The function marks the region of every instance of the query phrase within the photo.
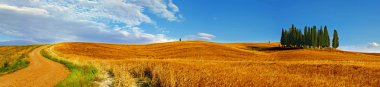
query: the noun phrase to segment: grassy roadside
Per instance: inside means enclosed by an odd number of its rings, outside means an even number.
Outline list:
[[[10,65],[7,63],[4,64],[3,67],[0,68],[0,75],[1,75],[14,72],[21,69],[26,67],[28,66],[30,62],[25,60],[24,61],[25,55],[26,54],[22,54],[16,61],[16,62]]]
[[[30,62],[24,59],[28,56],[27,54],[31,52],[35,49],[43,45],[33,45],[31,49],[27,52],[22,54],[16,59],[14,63],[10,64],[11,63],[3,63],[5,64],[1,67],[0,68],[0,75],[2,75],[14,72],[21,69],[26,67],[28,66]]]
[[[91,82],[95,81],[97,75],[99,71],[96,67],[88,65],[89,66],[83,66],[77,65],[73,63],[66,60],[61,59],[57,58],[56,58],[51,55],[50,55],[45,49],[40,52],[44,57],[54,61],[57,62],[58,62],[64,65],[70,70],[70,74],[63,80],[59,82],[56,86],[57,87],[89,87],[93,85],[93,83]]]

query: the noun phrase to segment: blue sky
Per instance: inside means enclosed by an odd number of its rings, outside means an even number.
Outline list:
[[[52,2],[48,0],[22,0],[18,1],[8,0],[0,1],[0,14],[6,15],[1,17],[0,26],[0,41],[11,40],[29,40],[37,42],[50,43],[66,41],[87,41],[117,43],[149,43],[175,41],[180,38],[191,40],[204,40],[220,42],[256,42],[279,41],[281,28],[287,28],[292,24],[302,28],[306,25],[328,26],[332,35],[332,29],[337,29],[339,33],[340,37],[341,48],[346,50],[359,51],[380,52],[379,44],[380,30],[376,25],[380,25],[380,5],[378,0],[274,0],[103,0],[93,1],[59,0]],[[22,20],[27,18],[27,21]],[[11,20],[15,22],[8,22]]]
[[[205,32],[213,34],[217,36],[216,41],[230,42],[263,41],[278,41],[280,36],[280,28],[288,28],[291,24],[295,24],[299,27],[302,27],[306,25],[315,25],[320,26],[327,25],[330,29],[331,33],[333,29],[338,29],[341,39],[342,45],[346,45],[365,44],[371,42],[377,42],[380,40],[375,37],[380,37],[378,25],[380,25],[380,5],[377,4],[380,2],[375,0],[371,1],[367,0],[317,0],[319,1],[311,0],[232,0],[218,0],[217,2],[212,0],[180,0],[175,1],[180,8],[181,6],[181,12],[186,18],[183,22],[177,23],[168,23],[164,21],[160,23],[172,32],[169,34],[178,37],[184,35],[199,32]]]

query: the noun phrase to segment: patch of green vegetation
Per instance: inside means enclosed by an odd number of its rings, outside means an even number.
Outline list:
[[[42,50],[41,53],[44,57],[54,61],[57,62],[58,62],[64,65],[70,70],[70,74],[63,80],[59,82],[56,86],[57,87],[91,87],[92,85],[92,83],[95,79],[98,72],[97,68],[93,66],[82,66],[76,65],[71,62],[63,60],[62,60],[55,58],[47,53],[45,50]]]
[[[24,59],[26,56],[26,54],[30,53],[30,52],[39,47],[43,45],[34,45],[36,46],[32,46],[34,47],[26,53],[23,54],[19,56],[15,62],[11,64],[9,61],[5,61],[5,62],[1,68],[0,66],[0,75],[11,73],[15,72],[15,71],[19,70],[28,66],[30,62]]]
[[[8,64],[10,63],[6,61],[3,66],[3,67],[0,68],[0,73],[1,73],[0,75],[3,74],[11,73],[21,69],[28,66],[29,65],[29,61],[24,60],[25,56],[25,54],[22,54],[16,61],[16,62],[12,64]]]

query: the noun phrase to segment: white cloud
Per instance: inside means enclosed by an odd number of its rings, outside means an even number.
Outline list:
[[[163,0],[123,0],[128,3],[133,3],[137,5],[143,6],[149,8],[149,10],[156,14],[160,14],[161,17],[165,18],[170,21],[178,21],[178,17],[176,16],[176,12],[180,11],[179,10],[177,6],[172,2],[172,0],[167,1],[170,3],[167,5]],[[170,8],[174,10],[173,11],[169,11],[168,9],[168,5],[169,5]]]
[[[144,33],[145,32],[141,29],[137,27],[132,28],[130,31],[120,31],[124,36],[128,38],[127,40],[139,40],[143,41],[158,42],[165,42],[174,41],[174,39],[170,39],[168,38],[163,34],[154,34],[156,35],[152,34]]]
[[[203,33],[198,33],[198,36],[201,38],[205,39],[210,40],[216,37],[217,36],[211,35],[213,34]]]
[[[142,23],[153,23],[153,21],[148,16],[143,13],[144,12],[144,8],[143,6],[132,3],[125,3],[121,0],[100,0],[96,1],[78,0],[63,1],[59,0],[53,2],[45,0],[40,0],[42,1],[36,1],[34,2],[28,1],[17,3],[11,3],[13,1],[5,1],[5,3],[9,3],[11,5],[13,5],[21,7],[30,6],[31,8],[35,8],[44,9],[50,12],[49,16],[50,15],[56,17],[62,17],[66,19],[77,20],[92,20],[101,18],[106,19],[108,19],[114,21],[122,22],[131,27],[139,25]],[[28,4],[21,4],[23,3],[30,3]]]
[[[152,11],[153,13],[166,19],[166,20],[173,21],[178,20],[177,16],[178,8],[171,7],[172,11],[166,6],[170,5],[177,6],[170,0],[166,2],[159,0],[66,0],[57,0],[53,1],[47,0],[6,0],[4,1],[0,1],[0,25],[0,34],[34,41],[51,43],[49,42],[72,41],[94,41],[101,42],[124,43],[141,43],[160,42],[173,41],[164,34],[152,34],[146,33],[138,27],[143,23],[152,24],[152,26],[156,26],[155,22],[143,11],[146,9]]]
[[[211,34],[205,33],[199,33],[196,35],[191,35],[185,36],[184,40],[185,39],[186,40],[211,40],[215,38],[216,38],[216,36]]]
[[[370,42],[372,43],[368,43],[367,45],[357,45],[347,46],[343,46],[339,47],[340,49],[348,51],[363,52],[378,53],[380,53],[380,46],[379,44],[375,42]]]
[[[368,48],[378,48],[380,45],[379,44],[375,42],[372,42],[368,44]]]
[[[48,13],[46,10],[37,8],[22,7],[20,7],[10,6],[6,4],[0,4],[0,9],[3,10],[10,10],[22,13],[26,13],[36,15],[42,15],[46,16]]]
[[[178,12],[179,12],[179,10],[178,6],[175,5],[172,1],[173,0],[169,0],[169,4],[167,5],[173,10],[171,11]]]

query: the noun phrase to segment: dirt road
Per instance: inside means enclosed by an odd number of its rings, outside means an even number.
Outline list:
[[[30,62],[29,66],[23,69],[17,71],[13,73],[1,76],[0,77],[0,87],[51,87],[58,83],[60,81],[66,78],[69,73],[70,73],[68,69],[63,65],[59,63],[49,60],[43,57],[40,53],[40,51],[45,47],[39,47],[28,54]]]

